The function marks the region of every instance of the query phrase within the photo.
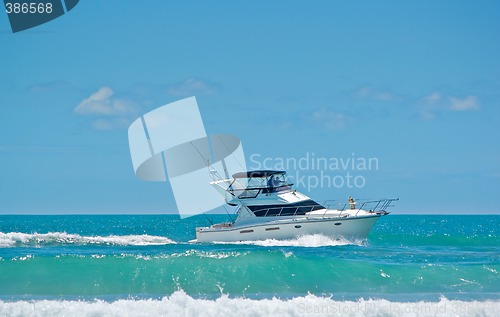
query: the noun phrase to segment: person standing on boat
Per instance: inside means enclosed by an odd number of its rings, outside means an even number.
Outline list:
[[[274,182],[274,175],[271,175],[268,180],[267,185],[269,194],[271,192],[273,192]]]
[[[349,196],[348,200],[350,207],[351,210],[354,210],[355,208],[355,204],[356,204],[354,199],[350,196]]]
[[[272,184],[274,188],[280,187],[282,184],[282,180],[278,177],[280,176],[274,176],[273,181],[272,179]]]
[[[281,182],[276,175],[272,175],[269,179],[267,183],[269,191],[269,192],[273,192],[277,189],[276,188],[280,186]]]

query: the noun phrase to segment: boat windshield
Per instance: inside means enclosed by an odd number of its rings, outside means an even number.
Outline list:
[[[230,191],[236,194],[240,198],[247,198],[256,197],[260,192],[265,193],[278,192],[290,189],[293,184],[287,182],[286,177],[286,172],[274,172],[270,173],[256,172],[249,172],[245,174],[238,174],[238,177],[234,177],[234,180],[230,187]]]

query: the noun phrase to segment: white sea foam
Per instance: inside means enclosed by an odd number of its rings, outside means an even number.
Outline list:
[[[202,258],[206,258],[223,259],[233,257],[237,257],[248,254],[248,252],[238,252],[234,251],[228,252],[219,251],[215,252],[209,251],[187,250],[187,251],[180,253],[174,253],[169,256],[174,257],[179,257],[194,256]]]
[[[165,237],[148,235],[129,235],[89,236],[82,236],[78,234],[71,234],[64,232],[35,233],[31,234],[27,233],[14,232],[4,233],[0,232],[0,247],[34,246],[70,244],[83,245],[91,244],[100,245],[133,245],[140,246],[173,244],[175,242]]]
[[[306,247],[317,247],[330,246],[353,245],[364,245],[364,241],[360,240],[349,240],[342,238],[337,238],[337,239],[327,236],[319,234],[312,235],[306,235],[300,236],[296,238],[283,240],[270,239],[262,240],[249,241],[227,242],[219,242],[217,243],[236,244],[250,244],[254,245],[275,247],[276,246],[283,246]]]
[[[201,316],[205,317],[216,316],[237,316],[241,317],[250,316],[443,316],[497,316],[500,311],[500,301],[466,301],[450,300],[443,298],[436,302],[393,302],[386,300],[337,301],[328,297],[320,297],[313,295],[302,296],[284,300],[276,298],[259,300],[244,298],[230,298],[225,294],[214,300],[193,298],[181,290],[161,299],[145,299],[139,300],[127,299],[108,302],[99,300],[90,301],[45,300],[0,301],[0,316],[194,316]]]

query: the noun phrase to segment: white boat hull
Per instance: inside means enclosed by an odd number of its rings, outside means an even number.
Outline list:
[[[359,239],[365,239],[373,226],[382,215],[378,214],[373,214],[365,216],[341,218],[297,217],[240,226],[231,226],[220,228],[207,227],[205,228],[197,228],[196,237],[192,242],[231,242],[255,240],[277,239],[281,240],[286,239],[291,239],[299,236],[316,234],[320,234],[334,238]]]

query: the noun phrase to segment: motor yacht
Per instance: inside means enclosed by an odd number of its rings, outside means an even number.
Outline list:
[[[217,179],[210,183],[220,194],[224,195],[227,204],[237,207],[235,220],[204,227],[196,227],[196,239],[190,242],[230,242],[252,240],[279,239],[289,239],[304,235],[320,234],[334,238],[357,239],[364,239],[379,218],[390,214],[386,210],[396,199],[384,199],[368,201],[356,201],[350,196],[346,202],[330,201],[319,203],[293,188],[293,184],[287,181],[286,171],[270,170],[257,170],[234,173],[231,179]]]

